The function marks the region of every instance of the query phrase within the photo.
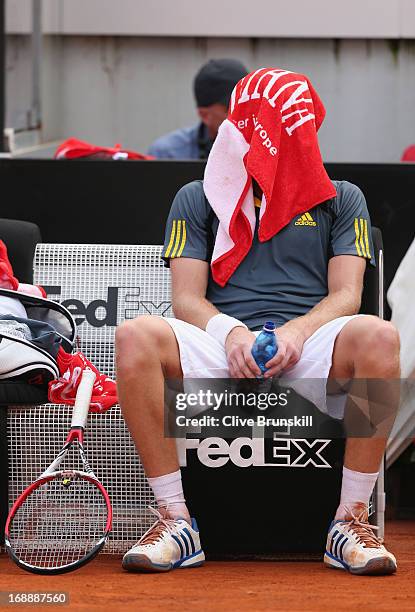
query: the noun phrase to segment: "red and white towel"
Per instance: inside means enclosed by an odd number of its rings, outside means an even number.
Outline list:
[[[262,68],[248,75],[237,84],[232,95],[227,119],[222,123],[208,159],[204,179],[204,192],[219,221],[219,225],[211,263],[213,279],[223,287],[249,251],[252,243],[256,222],[252,184],[252,179],[256,180],[263,192],[258,233],[260,242],[268,241],[296,216],[335,196],[336,191],[324,168],[318,143],[317,132],[325,116],[325,109],[320,99],[306,76],[277,68]]]

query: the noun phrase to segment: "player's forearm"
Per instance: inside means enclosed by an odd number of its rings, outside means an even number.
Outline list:
[[[286,324],[286,326],[295,328],[300,331],[306,341],[317,329],[323,325],[339,317],[351,315],[355,314],[359,311],[361,302],[361,296],[355,291],[346,287],[330,294],[322,300],[305,315],[292,320]]]
[[[219,313],[215,306],[205,298],[197,296],[185,294],[174,296],[173,294],[173,309],[175,317],[205,330],[208,322],[211,318]]]

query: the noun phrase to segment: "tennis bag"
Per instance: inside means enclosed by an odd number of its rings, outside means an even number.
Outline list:
[[[62,305],[49,299],[0,288],[0,297],[18,299],[25,308],[27,315],[27,319],[7,314],[0,315],[0,380],[23,382],[42,387],[46,389],[50,381],[59,377],[59,371],[57,357],[60,345],[67,353],[72,353],[76,339],[76,324],[70,312]]]

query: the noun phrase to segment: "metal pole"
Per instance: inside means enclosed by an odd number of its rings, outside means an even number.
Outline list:
[[[32,0],[32,96],[30,118],[30,128],[41,128],[41,73],[42,45],[42,0]]]
[[[375,488],[374,495],[376,502],[376,515],[375,522],[379,528],[378,535],[382,538],[384,538],[385,530],[385,514],[386,504],[385,481],[385,458],[383,458],[379,469],[379,474]],[[378,316],[382,319],[384,319],[384,257],[383,246],[379,249],[378,263],[378,295],[379,293]]]
[[[5,144],[4,132],[5,122],[5,68],[5,40],[6,36],[5,29],[5,0],[0,0],[0,152],[2,153],[6,151]]]

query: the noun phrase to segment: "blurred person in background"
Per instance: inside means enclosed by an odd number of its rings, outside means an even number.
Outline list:
[[[151,145],[148,151],[149,155],[162,159],[206,159],[218,132],[219,127],[226,117],[229,101],[233,90],[237,82],[249,73],[242,63],[234,59],[215,59],[209,61],[201,67],[194,79],[193,87],[197,107],[197,111],[201,121],[197,124],[190,127],[178,129],[159,138]]]

